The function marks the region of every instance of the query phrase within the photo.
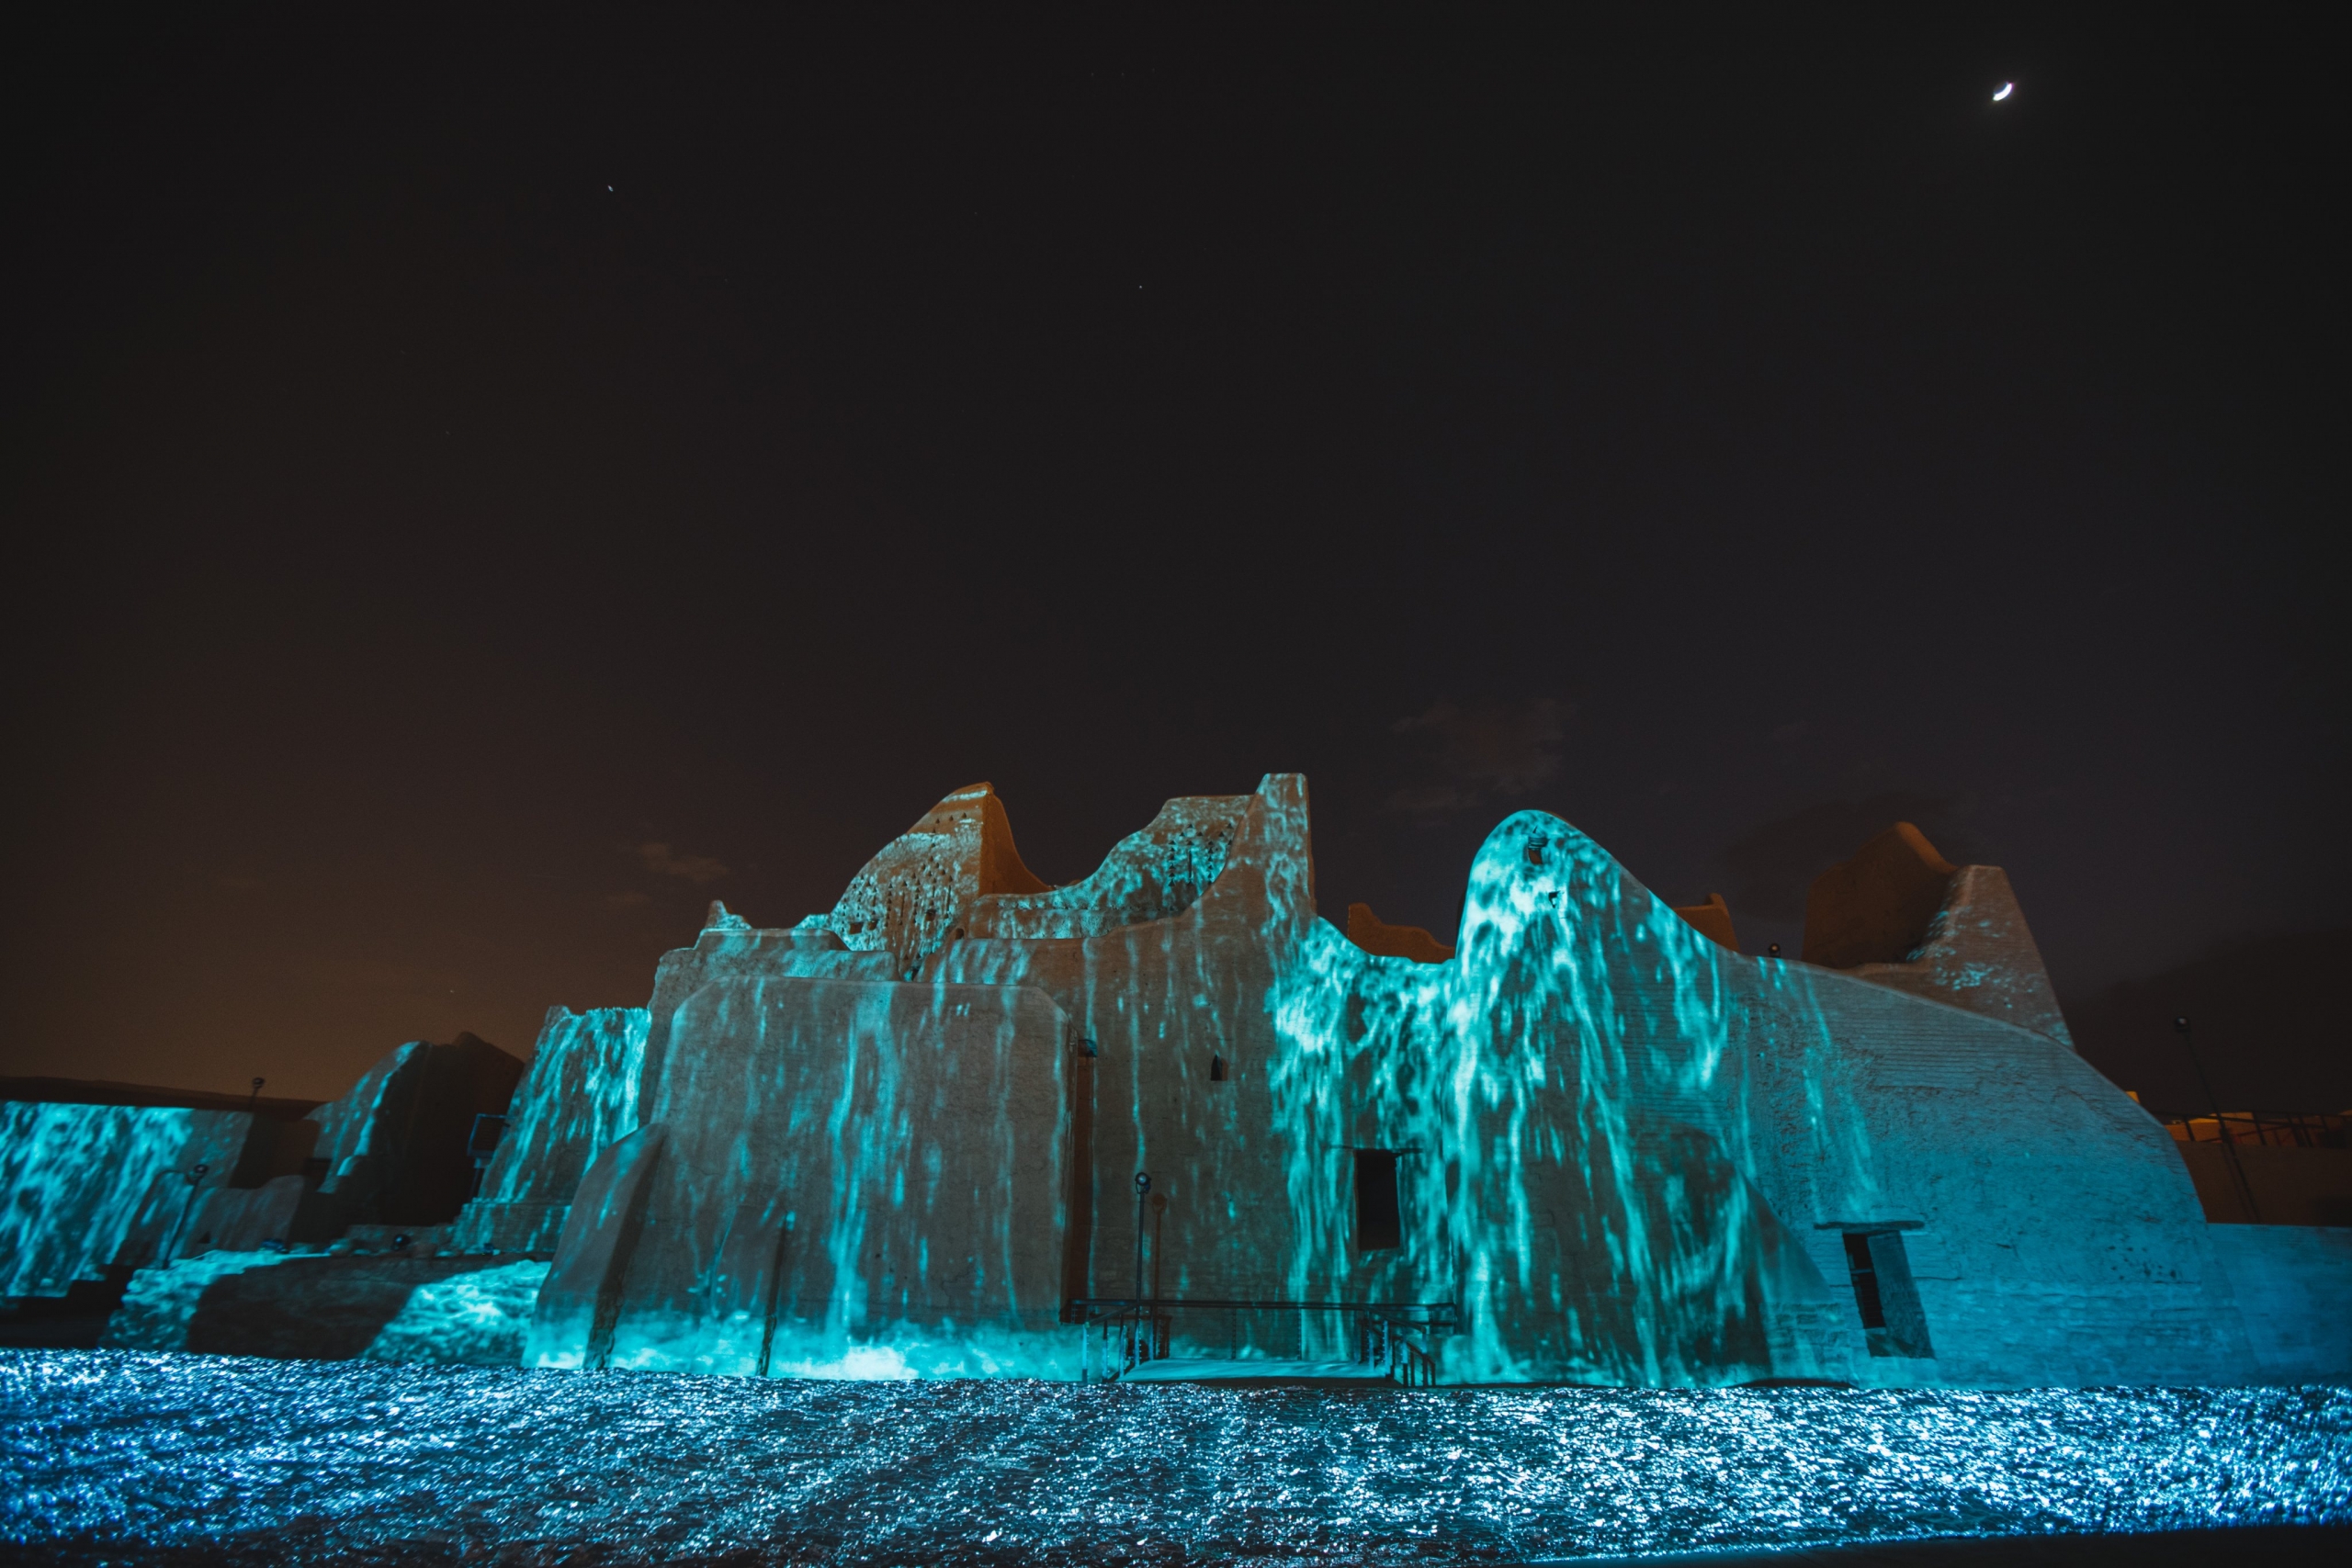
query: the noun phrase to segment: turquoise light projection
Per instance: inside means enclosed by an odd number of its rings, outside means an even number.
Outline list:
[[[575,1206],[533,1341],[542,1363],[839,1376],[1073,1375],[1084,1319],[1163,1315],[1177,1357],[1335,1360],[1402,1326],[1447,1381],[1713,1385],[1794,1377],[1891,1383],[2220,1376],[2255,1363],[2191,1190],[2162,1130],[2052,1037],[1847,975],[1730,953],[1692,928],[1576,828],[1532,811],[1499,824],[1472,863],[1457,953],[1442,964],[1369,955],[1316,914],[1305,780],[1271,774],[1254,795],[1174,800],[1088,878],[1064,888],[978,892],[1019,863],[985,786],[954,795],[872,862],[832,916],[764,931],[718,910],[694,948],[664,957],[647,1028],[639,1135],[609,1150]],[[1848,1239],[1908,1259],[1922,1332],[1868,1339],[1847,1269]],[[1357,1155],[1396,1180],[1395,1245],[1357,1232]],[[2067,1190],[2069,1213],[2036,1207],[2043,1186]]]
[[[579,1014],[560,1007],[550,1009],[537,1041],[531,1066],[507,1111],[509,1125],[486,1171],[479,1200],[487,1202],[567,1201],[580,1177],[597,1154],[639,1126],[638,1095],[650,1015],[641,1008],[600,1009]]]
[[[2003,1536],[2040,1559],[2324,1561],[2326,1544],[2237,1533],[2220,1541],[2085,1541],[2101,1533],[2352,1523],[2352,1392],[2339,1387],[1973,1391],[1499,1389],[1361,1393],[986,1383],[949,1391],[889,1384],[754,1387],[734,1379],[535,1376],[486,1369],[0,1351],[0,1403],[15,1424],[0,1460],[0,1537],[40,1560],[220,1558],[224,1540],[315,1560],[639,1562],[786,1562],[971,1565],[1138,1562],[1143,1540],[1165,1561],[1410,1568],[1710,1551],[1860,1547],[1939,1535],[1977,1538],[1917,1553],[1918,1561],[2004,1561]]]
[[[1499,824],[1473,861],[1454,957],[1435,964],[1365,953],[1317,915],[1305,780],[1272,774],[1253,795],[1173,800],[1080,883],[1046,889],[1021,866],[1001,807],[986,785],[956,792],[868,863],[832,915],[763,931],[716,904],[694,947],[664,955],[648,1008],[552,1012],[481,1193],[452,1231],[461,1249],[556,1253],[533,1310],[530,1364],[844,1378],[1077,1375],[1090,1323],[1142,1323],[1180,1359],[1335,1362],[1402,1336],[1445,1381],[1711,1385],[1795,1377],[1897,1385],[2309,1379],[2342,1375],[2352,1349],[2331,1303],[2352,1277],[2352,1251],[2255,1226],[2215,1239],[2167,1133],[2039,1023],[2047,979],[1997,871],[1964,867],[1923,958],[1850,973],[1737,955],[1694,930],[1574,827],[1532,811]],[[227,1113],[9,1106],[6,1258],[17,1288],[52,1291],[159,1244],[197,1161],[225,1180],[248,1121]],[[424,1045],[390,1054],[343,1100],[312,1113],[329,1191],[379,1187]],[[512,1318],[527,1269],[426,1301],[401,1342],[436,1343],[435,1322]]]
[[[0,1215],[0,1297],[62,1295],[77,1280],[98,1280],[110,1262],[144,1263],[176,1238],[172,1234],[203,1186],[207,1190],[225,1183],[249,1123],[243,1114],[161,1108],[0,1101],[0,1190],[7,1198]],[[209,1168],[201,1179],[192,1176],[198,1163]]]
[[[510,1103],[505,1129],[483,1174],[481,1190],[458,1220],[452,1240],[458,1248],[546,1252],[558,1244],[568,1204],[595,1156],[638,1128],[638,1102],[651,1015],[643,1008],[613,1008],[577,1013],[559,1005],[547,1013],[530,1066]]]
[[[582,1185],[531,1339],[535,1364],[853,1378],[1075,1373],[1076,1337],[1058,1329],[1061,1215],[1068,1185],[1059,1138],[1066,1020],[1037,990],[798,977],[740,962],[759,942],[752,933],[715,927],[673,973],[672,1049],[644,1088],[647,1126],[605,1152]],[[781,942],[768,951],[787,964],[801,949]]]
[[[431,1046],[424,1041],[404,1043],[371,1065],[345,1095],[311,1112],[308,1119],[322,1125],[313,1156],[324,1162],[325,1174],[319,1190],[334,1194],[347,1182],[364,1185],[372,1168],[390,1157],[390,1143],[398,1137],[401,1128],[387,1125],[379,1111],[393,1092],[397,1081],[413,1072],[421,1072]]]
[[[1436,965],[1364,953],[1322,920],[1311,925],[1269,997],[1284,1047],[1271,1064],[1293,1211],[1301,1216],[1288,1286],[1304,1297],[1353,1284],[1378,1298],[1459,1297],[1463,1333],[1441,1343],[1446,1376],[1461,1380],[1567,1379],[1615,1382],[1722,1382],[1842,1371],[1773,1351],[1775,1308],[1827,1301],[1826,1287],[1749,1182],[1744,1006],[1725,970],[1755,967],[1701,935],[1583,834],[1555,818],[1527,811],[1501,823],[1475,859],[1456,957]],[[1346,1148],[1396,1149],[1406,1245],[1388,1258],[1351,1258]]]

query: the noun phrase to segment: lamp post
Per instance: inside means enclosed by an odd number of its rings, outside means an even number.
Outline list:
[[[1135,1251],[1135,1300],[1140,1303],[1144,1295],[1144,1238],[1148,1195],[1151,1187],[1151,1179],[1148,1173],[1138,1172],[1135,1178],[1137,1204],[1137,1217]]]
[[[197,1163],[186,1174],[189,1188],[184,1198],[182,1211],[167,1237],[159,1260],[161,1266],[169,1267],[178,1240],[185,1228],[195,1193],[209,1168],[208,1163]]]
[[[2258,1207],[2238,1156],[2225,1118],[2194,1047],[2191,1021],[2184,1012],[2174,1019],[2174,1028],[2180,1036],[2217,1126],[2217,1133],[2236,1187],[2251,1222],[2259,1224]]]
[[[1153,1220],[1153,1229],[1150,1278],[1150,1327],[1149,1341],[1155,1359],[1166,1357],[1167,1321],[1157,1310],[1161,1283],[1161,1266],[1163,1254],[1164,1221],[1169,1201],[1165,1193],[1154,1193],[1150,1200]]]
[[[1149,1359],[1149,1341],[1145,1332],[1147,1322],[1144,1305],[1144,1240],[1147,1208],[1152,1180],[1148,1173],[1138,1172],[1134,1179],[1137,1202],[1136,1241],[1134,1301],[1128,1315],[1128,1335],[1127,1363],[1130,1367],[1141,1360]]]
[[[2180,1036],[2208,1105],[2215,1118],[2221,1137],[2225,1144],[2229,1139],[2217,1098],[2213,1093],[2199,1056],[2194,1048],[2191,1021],[2185,1013],[2173,1020],[2176,1032]]]

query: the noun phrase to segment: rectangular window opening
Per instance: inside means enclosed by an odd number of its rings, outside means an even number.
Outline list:
[[[1850,1279],[1871,1356],[1931,1359],[1934,1353],[1900,1231],[1894,1230],[1845,1232],[1842,1236]]]
[[[1397,1151],[1358,1149],[1353,1151],[1355,1195],[1355,1245],[1359,1251],[1391,1249],[1401,1247],[1401,1222],[1397,1178]]]
[[[1866,1330],[1883,1330],[1886,1325],[1870,1244],[1869,1233],[1847,1232],[1843,1237],[1851,1280],[1861,1318]]]

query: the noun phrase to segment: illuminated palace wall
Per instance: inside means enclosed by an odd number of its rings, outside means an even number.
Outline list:
[[[724,1372],[1076,1375],[1085,1320],[1149,1297],[1177,1357],[1347,1358],[1373,1317],[1428,1346],[1442,1379],[1709,1384],[1804,1377],[1898,1385],[2252,1381],[2352,1372],[2352,1335],[2318,1303],[2352,1284],[2352,1233],[2209,1225],[2165,1129],[2073,1054],[2023,920],[1997,869],[1947,866],[1908,829],[1885,835],[1815,890],[1821,964],[1743,957],[1649,894],[1599,846],[1556,818],[1523,812],[1498,826],[1475,860],[1455,953],[1420,936],[1416,957],[1370,953],[1316,915],[1305,780],[1272,774],[1253,795],[1177,799],[1081,883],[1047,889],[1022,866],[1001,806],[984,784],[953,795],[868,863],[833,910],[790,930],[754,930],[719,908],[695,946],[664,958],[645,1021],[634,1131],[608,1142],[575,1183],[526,1361]],[[1729,936],[1719,905],[1692,914]]]
[[[648,1007],[549,1012],[529,1068],[478,1040],[402,1045],[330,1105],[11,1079],[0,1110],[0,1295],[34,1303],[113,1281],[104,1345],[783,1375],[1077,1375],[1137,1338],[1178,1361],[1330,1362],[1402,1342],[1441,1380],[1711,1384],[1792,1378],[1894,1385],[2280,1382],[2352,1377],[2352,1228],[2209,1223],[2168,1132],[2075,1055],[2029,930],[1999,869],[1952,865],[1901,824],[1815,882],[1802,961],[1742,956],[1722,902],[1674,910],[1568,824],[1532,811],[1502,821],[1473,863],[1457,948],[1352,909],[1347,936],[1317,914],[1305,780],[1272,774],[1252,795],[1175,799],[1081,882],[1048,888],[1023,866],[1002,806],[985,784],[952,795],[867,863],[830,913],[762,931],[716,905],[695,944],[662,958]]]
[[[51,1080],[8,1080],[0,1105],[0,1300],[55,1296],[107,1274],[219,1252],[327,1246],[358,1224],[413,1231],[447,1218],[467,1201],[469,1172],[463,1152],[475,1116],[506,1108],[524,1064],[469,1034],[449,1044],[409,1042],[386,1054],[345,1096],[325,1104]]]

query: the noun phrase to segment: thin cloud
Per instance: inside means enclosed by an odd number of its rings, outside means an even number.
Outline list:
[[[666,842],[647,842],[636,847],[633,852],[647,872],[658,875],[676,877],[698,886],[725,878],[729,869],[716,858],[695,854],[679,854]]]
[[[1386,801],[1391,810],[1425,817],[1448,815],[1476,807],[1491,798],[1524,795],[1541,787],[1559,773],[1568,706],[1547,697],[1513,704],[1487,703],[1464,707],[1446,701],[1393,725],[1394,733],[1417,740],[1426,750],[1424,772],[1436,776],[1394,791]]]
[[[410,996],[447,994],[461,983],[457,976],[442,970],[372,956],[337,956],[319,959],[303,964],[299,970],[307,979],[338,992],[376,992]]]

